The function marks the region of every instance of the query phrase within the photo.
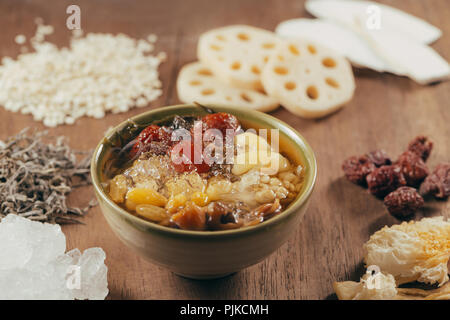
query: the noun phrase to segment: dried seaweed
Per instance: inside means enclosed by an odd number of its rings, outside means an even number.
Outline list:
[[[24,129],[18,134],[9,138],[4,142],[0,140],[0,218],[10,214],[16,214],[31,220],[54,223],[81,223],[76,218],[85,215],[90,208],[96,204],[92,200],[86,208],[67,207],[66,196],[75,188],[90,184],[90,153],[73,151],[65,142],[64,137],[57,137],[53,144],[45,143],[43,138],[48,136],[46,131],[40,132],[35,132],[28,134],[28,129]],[[77,164],[77,155],[85,154],[85,158]]]

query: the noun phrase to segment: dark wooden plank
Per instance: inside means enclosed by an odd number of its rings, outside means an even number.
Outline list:
[[[429,86],[420,86],[407,79],[363,70],[354,70],[357,77],[357,90],[354,98],[345,109],[322,120],[310,121],[294,117],[285,110],[279,109],[272,114],[300,130],[315,150],[319,166],[319,176],[309,211],[296,233],[288,242],[265,261],[227,278],[210,281],[194,281],[181,278],[163,269],[146,262],[125,247],[112,233],[98,208],[94,208],[84,220],[85,225],[64,226],[68,241],[68,248],[100,246],[106,251],[109,270],[110,299],[210,299],[318,299],[333,298],[332,281],[357,278],[362,274],[362,245],[371,234],[386,224],[398,223],[387,214],[381,202],[342,178],[341,163],[346,157],[382,147],[395,157],[405,148],[410,139],[419,134],[429,135],[435,142],[436,147],[429,161],[431,166],[449,160],[450,116],[450,82]],[[182,65],[196,59],[195,49],[198,36],[203,32],[215,27],[238,23],[249,24],[273,30],[279,21],[300,16],[308,17],[300,0],[243,0],[221,1],[195,0],[135,1],[77,1],[82,11],[82,25],[86,32],[122,32],[137,38],[153,33],[159,36],[157,50],[168,52],[168,60],[160,67],[160,76],[164,85],[164,95],[145,109],[135,109],[123,114],[109,115],[101,120],[82,118],[74,126],[63,126],[49,130],[51,134],[66,135],[74,148],[86,150],[94,147],[108,128],[131,116],[152,108],[178,103],[174,85],[178,71]],[[33,19],[38,16],[55,26],[55,34],[49,38],[59,45],[67,45],[69,33],[65,26],[65,9],[72,1],[25,1],[3,0],[0,4],[0,56],[18,54],[18,47],[13,42],[16,34],[21,33],[30,36],[34,31]],[[443,37],[433,45],[445,58],[450,59],[450,8],[447,0],[435,0],[431,2],[408,0],[385,0],[381,1],[426,19],[443,30]],[[42,124],[32,121],[31,117],[12,113],[0,108],[0,140],[16,133],[26,126],[43,130]],[[94,196],[91,188],[85,188],[71,196],[71,203],[82,205]],[[449,216],[449,202],[434,202],[429,205],[432,209],[424,211],[418,216],[436,214],[441,210]]]

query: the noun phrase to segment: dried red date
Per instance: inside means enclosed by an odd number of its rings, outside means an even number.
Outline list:
[[[385,197],[384,203],[391,215],[399,219],[407,218],[413,215],[416,211],[424,205],[424,201],[415,188],[409,187],[400,187]]]
[[[133,157],[138,153],[149,152],[149,151],[155,154],[165,154],[169,149],[171,145],[171,130],[165,127],[161,127],[157,125],[150,125],[140,132],[140,133],[136,139],[136,142],[133,146],[130,152],[130,156]]]
[[[366,155],[371,162],[377,167],[380,167],[384,165],[389,165],[392,163],[391,160],[387,154],[384,150],[376,150],[371,152]]]
[[[390,165],[388,166],[382,166],[377,168],[367,175],[366,179],[369,190],[374,195],[379,197],[383,197],[400,187],[405,185],[406,181],[402,173],[401,167],[394,165]]]
[[[343,162],[342,168],[348,180],[356,184],[366,186],[366,176],[370,173],[376,168],[372,161],[371,162],[367,156],[363,156],[359,157],[354,156],[347,159]]]
[[[411,151],[406,151],[401,155],[397,161],[397,163],[402,169],[403,176],[405,177],[408,186],[416,187],[419,186],[422,181],[428,176],[429,170],[422,158],[415,153]]]
[[[412,151],[420,157],[421,157],[423,161],[427,160],[431,152],[433,145],[433,144],[427,137],[423,136],[418,136],[408,144],[408,151]]]
[[[425,180],[420,187],[420,194],[424,196],[429,195],[433,195],[437,198],[447,198],[450,194],[450,163],[442,163],[437,166],[434,170]]]
[[[409,143],[407,151],[403,152],[394,164],[384,150],[376,150],[359,157],[353,156],[344,161],[342,167],[347,178],[352,182],[363,185],[367,185],[369,192],[376,196],[384,199],[384,203],[391,214],[399,219],[402,219],[413,215],[416,210],[424,205],[424,201],[423,196],[429,195],[433,195],[437,198],[446,198],[450,196],[450,163],[440,164],[436,168],[431,175],[425,162],[429,157],[433,147],[433,143],[426,136],[418,136]],[[416,190],[420,185],[420,191]]]
[[[235,131],[236,132],[240,127],[238,119],[234,116],[227,113],[221,112],[219,113],[215,113],[207,115],[202,118],[203,126],[203,131],[210,129],[217,129],[221,131],[223,136],[225,137],[227,128]]]
[[[201,149],[197,150],[194,145],[193,141],[187,140],[183,140],[173,146],[170,152],[171,154],[172,165],[177,172],[181,173],[186,172],[195,171],[199,173],[204,173],[210,171],[210,166],[206,163]]]

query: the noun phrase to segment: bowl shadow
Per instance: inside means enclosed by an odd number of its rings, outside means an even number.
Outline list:
[[[187,278],[179,275],[173,274],[173,280],[177,286],[189,287],[192,294],[190,298],[196,300],[212,300],[235,299],[239,299],[240,297],[233,293],[233,289],[238,287],[239,272],[238,272],[215,279],[210,279],[200,280]]]

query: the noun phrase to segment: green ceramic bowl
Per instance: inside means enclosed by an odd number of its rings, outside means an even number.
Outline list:
[[[231,113],[239,119],[244,128],[256,128],[279,129],[280,149],[291,161],[302,164],[306,170],[303,188],[295,200],[280,214],[256,226],[226,231],[189,231],[163,227],[130,214],[112,201],[105,191],[105,183],[108,178],[105,173],[111,161],[116,146],[124,144],[136,136],[140,128],[153,123],[157,123],[174,116],[203,115],[207,112],[197,105],[179,105],[152,110],[136,116],[122,123],[110,131],[97,147],[94,153],[91,165],[92,180],[101,209],[108,223],[116,235],[130,248],[151,262],[167,268],[182,276],[198,279],[206,279],[222,277],[262,261],[287,241],[299,224],[305,213],[316,179],[316,160],[312,149],[298,132],[278,119],[263,113],[235,107],[209,107],[215,111]]]

